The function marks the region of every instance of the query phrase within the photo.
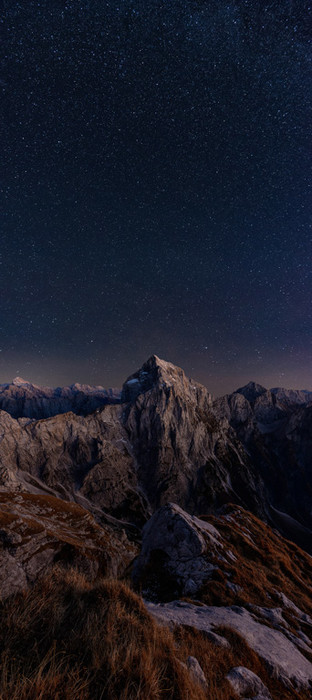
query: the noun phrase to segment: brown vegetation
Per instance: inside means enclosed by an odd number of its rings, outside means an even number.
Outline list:
[[[231,648],[218,647],[198,631],[180,628],[172,630],[157,625],[146,610],[141,599],[124,584],[115,580],[103,579],[93,584],[75,570],[64,570],[55,568],[31,589],[6,600],[0,608],[0,641],[1,659],[0,700],[235,700],[235,696],[226,679],[226,675],[234,666],[244,665],[258,673],[270,689],[274,700],[287,700],[300,697],[293,691],[289,691],[275,680],[270,679],[264,664],[239,635],[230,630],[222,629],[222,634],[230,640]],[[189,655],[196,656],[204,671],[207,679],[207,691],[196,684],[183,664]]]
[[[213,579],[205,585],[201,593],[201,600],[209,605],[248,605],[249,603],[265,607],[273,607],[281,605],[279,593],[283,593],[303,611],[312,616],[311,582],[312,578],[312,558],[296,545],[285,539],[252,514],[237,506],[228,505],[223,516],[208,516],[201,519],[211,522],[219,531],[231,554],[231,558],[221,564],[217,561],[219,568],[214,572]],[[237,591],[226,586],[227,579],[238,587]],[[295,625],[294,616],[290,612],[290,616]]]
[[[0,696],[2,700],[75,700],[94,700],[102,698],[109,700],[157,700],[164,697],[173,700],[203,700],[208,696],[190,679],[188,671],[180,664],[182,650],[176,649],[173,637],[169,630],[157,626],[145,609],[143,602],[123,584],[115,580],[102,579],[95,585],[87,581],[85,577],[72,570],[65,572],[60,569],[52,572],[36,584],[34,588],[3,603],[0,612],[0,633],[1,665]]]

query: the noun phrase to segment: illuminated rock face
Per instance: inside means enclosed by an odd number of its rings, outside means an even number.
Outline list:
[[[169,577],[174,581],[177,593],[185,595],[195,595],[205,580],[209,578],[216,567],[205,555],[212,550],[218,552],[223,548],[219,532],[214,526],[188,514],[175,504],[171,503],[157,510],[143,529],[142,549],[134,568],[134,580],[149,578],[149,569],[154,584],[161,586],[161,576]]]
[[[140,371],[130,377],[123,387],[122,400],[128,399],[124,409],[124,424],[131,442],[138,467],[138,476],[153,509],[172,500],[193,513],[207,512],[227,501],[238,501],[256,511],[264,513],[262,494],[263,486],[229,424],[223,425],[215,416],[212,409],[212,398],[207,389],[186,377],[183,370],[152,356]]]

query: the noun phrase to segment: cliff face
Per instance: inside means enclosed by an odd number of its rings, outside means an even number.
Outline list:
[[[312,462],[311,458],[312,436],[312,404],[308,400],[310,396],[308,392],[298,392],[279,389],[264,390],[260,393],[251,391],[251,384],[235,393],[218,399],[214,403],[213,410],[218,419],[229,424],[233,429],[243,448],[249,455],[255,469],[265,483],[271,518],[285,534],[311,550],[311,535],[312,521],[311,506],[312,484]],[[296,523],[286,516],[296,519]]]
[[[5,412],[0,412],[0,430],[2,437],[0,445],[0,484],[2,488],[42,493],[48,492],[67,500],[75,500],[90,509],[99,508],[117,517],[128,519],[132,512],[132,520],[140,522],[144,521],[148,515],[146,511],[145,498],[141,496],[133,459],[131,455],[131,446],[121,420],[121,408],[117,406],[106,406],[100,411],[83,417],[68,413],[43,420],[14,419]]]
[[[206,512],[228,500],[236,500],[259,512],[264,512],[260,496],[264,489],[230,426],[223,426],[212,411],[212,397],[204,387],[187,378],[182,370],[153,356],[140,371],[129,378],[123,387],[122,400],[129,400],[124,409],[124,423],[138,463],[138,477],[153,507],[157,507],[172,499],[193,512]]]
[[[2,435],[0,446],[0,476],[2,488],[41,489],[38,479],[62,498],[89,504],[88,508],[99,507],[115,517],[142,524],[155,507],[173,499],[194,512],[208,512],[225,501],[234,500],[262,515],[265,511],[263,486],[230,426],[223,427],[212,412],[212,398],[205,388],[186,378],[182,370],[153,356],[140,371],[128,379],[123,388],[121,405],[107,405],[84,417],[70,412],[43,420],[15,419],[4,411],[0,412],[0,428]]]

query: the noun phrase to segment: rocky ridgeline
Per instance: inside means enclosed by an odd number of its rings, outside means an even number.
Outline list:
[[[36,419],[46,418],[71,411],[80,415],[85,415],[108,403],[118,403],[120,399],[120,391],[116,389],[105,389],[101,386],[92,386],[76,383],[70,386],[54,388],[37,386],[17,376],[12,383],[0,385],[0,409],[5,411],[15,418],[26,417]]]
[[[214,413],[224,426],[231,426],[265,486],[268,506],[268,520],[285,534],[312,553],[312,538],[311,534],[312,524],[311,501],[312,466],[311,454],[312,446],[312,393],[308,392],[279,389],[267,390],[259,385],[251,383],[231,394],[215,400],[213,406]]]

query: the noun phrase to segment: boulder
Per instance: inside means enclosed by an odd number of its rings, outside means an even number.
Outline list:
[[[208,578],[216,567],[209,560],[206,553],[223,549],[219,533],[213,525],[188,514],[175,504],[170,503],[158,510],[143,528],[143,536],[141,553],[135,564],[133,572],[134,581],[143,585],[144,595],[152,599],[176,597],[178,593],[185,595],[194,595]],[[167,583],[167,591],[160,591],[165,579]]]
[[[187,659],[186,665],[189,671],[189,673],[194,682],[200,685],[204,688],[207,688],[207,682],[206,677],[197,659],[190,655]]]
[[[271,696],[267,688],[258,676],[250,670],[244,667],[240,666],[234,668],[228,673],[227,678],[231,685],[234,691],[238,696],[246,698],[247,694],[251,697],[260,697],[264,700],[272,700]]]

